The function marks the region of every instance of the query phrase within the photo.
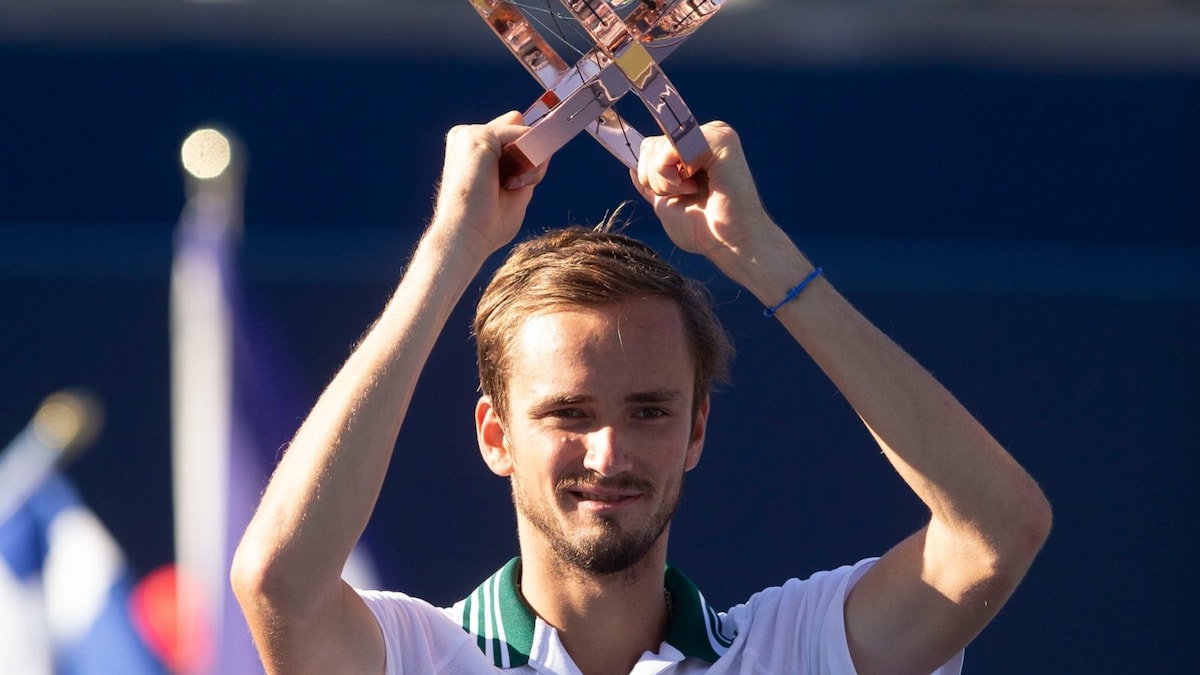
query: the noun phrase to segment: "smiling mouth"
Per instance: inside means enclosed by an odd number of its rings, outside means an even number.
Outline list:
[[[577,498],[584,501],[591,501],[607,503],[614,503],[633,498],[638,495],[632,494],[604,494],[576,491],[571,491],[571,494]]]
[[[574,476],[561,481],[557,487],[561,494],[567,495],[578,502],[590,504],[595,507],[617,506],[636,501],[653,493],[653,486],[646,481],[630,476],[611,478],[596,476]]]

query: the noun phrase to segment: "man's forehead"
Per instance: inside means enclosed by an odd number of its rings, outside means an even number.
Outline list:
[[[670,340],[675,333],[682,340],[684,336],[682,312],[677,303],[668,299],[654,296],[599,304],[559,304],[549,305],[531,313],[515,326],[515,337],[537,340],[578,331],[601,333],[612,331],[619,334],[622,328],[637,328],[649,326],[657,329],[660,338]]]
[[[537,372],[539,379],[550,380],[577,374],[582,370],[607,367],[625,369],[630,366],[653,371],[659,376],[671,370],[686,369],[690,378],[691,362],[680,311],[673,302],[658,297],[594,306],[565,306],[539,312],[529,317],[519,325],[510,350],[511,377],[518,378],[524,372]],[[616,373],[592,373],[599,376]]]

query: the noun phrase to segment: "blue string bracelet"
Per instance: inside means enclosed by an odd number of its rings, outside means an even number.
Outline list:
[[[777,304],[764,310],[763,315],[768,318],[772,318],[779,309],[799,296],[804,289],[814,280],[822,274],[822,268],[817,267],[798,284],[788,291],[784,299]]]

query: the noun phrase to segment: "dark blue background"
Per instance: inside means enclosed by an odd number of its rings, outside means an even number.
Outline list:
[[[967,654],[967,672],[1178,672],[1194,662],[1185,615],[1197,599],[1183,552],[1194,535],[1200,322],[1200,74],[1170,70],[1004,69],[927,62],[818,68],[718,68],[682,61],[667,68],[701,118],[724,118],[740,129],[768,207],[856,304],[946,383],[1042,483],[1056,510],[1056,530],[1021,589]],[[250,150],[243,269],[251,299],[293,365],[291,411],[276,431],[281,446],[387,297],[427,217],[446,128],[525,106],[539,91],[514,64],[316,56],[180,48],[61,50],[4,47],[0,52],[0,371],[0,435],[17,433],[44,395],[69,384],[90,385],[107,401],[109,421],[99,444],[69,471],[142,573],[171,559],[167,291],[172,231],[185,197],[176,157],[181,140],[197,125],[216,121],[236,131]],[[729,285],[706,263],[673,254],[688,271],[709,281],[740,348],[732,386],[716,397],[705,459],[692,475],[672,536],[673,557],[719,606],[731,605],[766,585],[879,553],[921,525],[924,510],[892,472],[851,410],[753,299]],[[368,536],[389,584],[444,604],[460,597],[517,550],[505,483],[492,477],[477,458],[471,424],[475,379],[467,329],[471,298],[460,307],[427,367]],[[636,198],[621,167],[587,139],[578,139],[556,158],[526,222],[529,230],[597,219],[622,200]],[[647,207],[638,208],[632,231],[666,247]]]

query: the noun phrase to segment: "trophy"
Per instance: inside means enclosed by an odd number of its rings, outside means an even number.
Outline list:
[[[612,109],[618,100],[632,90],[645,104],[654,120],[679,153],[681,176],[688,177],[706,162],[711,152],[696,120],[659,64],[723,6],[725,0],[544,0],[544,7],[506,0],[471,0],[472,4],[504,44],[546,90],[524,113],[524,123],[531,129],[504,148],[500,169],[508,187],[522,186],[534,170],[582,130],[586,130],[623,163],[635,170],[643,136]],[[539,10],[549,16],[554,26],[561,26],[559,19],[571,19],[592,46],[572,65],[556,52],[535,25],[552,26],[536,17]]]

